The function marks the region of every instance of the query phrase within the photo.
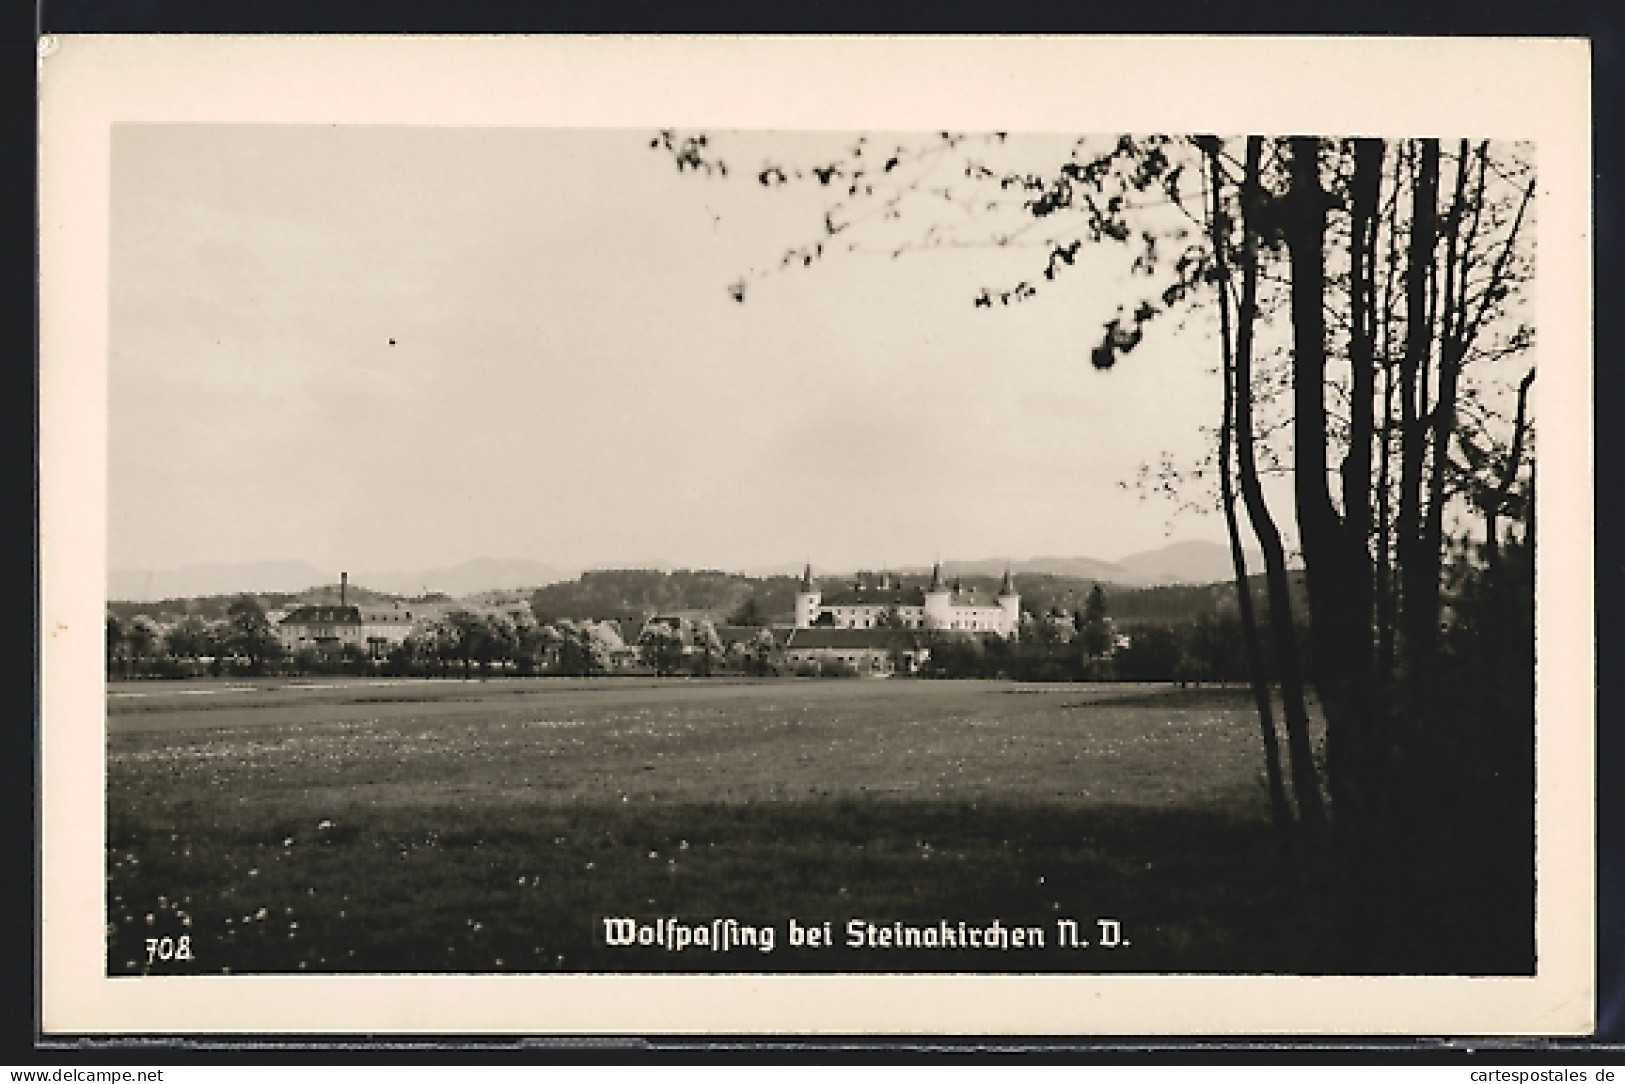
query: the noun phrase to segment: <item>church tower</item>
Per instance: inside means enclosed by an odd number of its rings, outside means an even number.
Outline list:
[[[811,574],[810,563],[807,563],[795,597],[795,627],[800,628],[811,628],[818,616],[821,600],[821,594],[815,586]]]
[[[952,609],[953,597],[951,589],[943,583],[940,562],[934,565],[931,582],[925,593],[924,606],[924,626],[928,629],[945,629],[951,627],[953,619]]]
[[[1013,583],[1013,579],[1008,565],[1007,565],[998,595],[998,604],[1004,612],[1002,635],[1009,637],[1015,636],[1020,630],[1020,597]]]

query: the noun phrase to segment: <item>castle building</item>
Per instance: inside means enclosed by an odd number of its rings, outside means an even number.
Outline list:
[[[996,599],[979,600],[974,589],[965,590],[957,578],[949,585],[943,583],[940,563],[936,564],[928,587],[906,587],[887,573],[872,583],[861,578],[849,588],[825,595],[813,581],[809,564],[805,569],[795,600],[795,627],[804,629],[822,625],[845,629],[883,628],[885,615],[892,612],[905,629],[991,633],[1008,638],[1018,634],[1020,623],[1020,599],[1007,568]]]

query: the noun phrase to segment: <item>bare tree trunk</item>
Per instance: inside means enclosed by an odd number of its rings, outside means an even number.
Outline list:
[[[1242,289],[1238,315],[1234,383],[1237,392],[1235,410],[1238,469],[1244,503],[1264,557],[1275,662],[1280,680],[1293,790],[1301,820],[1311,827],[1322,825],[1326,818],[1310,737],[1305,689],[1299,663],[1283,542],[1278,529],[1264,499],[1256,464],[1251,367],[1254,323],[1257,310],[1257,262],[1256,221],[1262,198],[1259,176],[1263,137],[1248,138],[1242,197],[1243,226]]]
[[[1428,417],[1430,461],[1427,465],[1427,497],[1417,554],[1428,575],[1417,575],[1421,611],[1429,616],[1429,628],[1435,638],[1440,611],[1443,546],[1443,518],[1449,462],[1449,448],[1455,427],[1460,368],[1465,355],[1467,266],[1461,235],[1468,166],[1469,143],[1464,138],[1461,142],[1452,198],[1445,215],[1442,305],[1437,320],[1439,351],[1436,399]],[[1427,648],[1431,662],[1433,648],[1431,642]]]
[[[1428,434],[1426,365],[1432,349],[1433,331],[1429,302],[1437,229],[1437,190],[1439,167],[1439,142],[1435,139],[1423,140],[1415,181],[1406,287],[1407,311],[1407,342],[1401,370],[1401,478],[1397,536],[1401,581],[1405,676],[1413,709],[1428,698],[1426,689],[1437,635],[1437,611],[1428,600],[1436,601],[1437,563],[1428,560],[1422,529],[1423,474]]]
[[[1355,140],[1350,235],[1350,340],[1351,396],[1347,453],[1342,468],[1343,521],[1337,575],[1347,593],[1348,612],[1341,617],[1339,643],[1346,669],[1342,697],[1347,702],[1350,729],[1339,736],[1346,744],[1329,750],[1333,779],[1343,776],[1345,796],[1367,807],[1380,800],[1386,761],[1386,739],[1375,704],[1372,629],[1375,599],[1371,541],[1373,522],[1372,492],[1375,392],[1376,302],[1374,260],[1385,146],[1381,139]]]
[[[1487,501],[1485,509],[1486,533],[1485,555],[1486,562],[1492,571],[1498,571],[1500,563],[1499,516],[1506,503],[1516,479],[1523,455],[1522,450],[1527,431],[1527,397],[1530,386],[1535,378],[1535,370],[1531,367],[1521,380],[1518,388],[1514,432],[1507,463],[1499,478],[1497,488]]]
[[[1392,341],[1394,305],[1394,285],[1398,277],[1398,234],[1399,194],[1404,188],[1406,155],[1396,154],[1394,158],[1393,187],[1395,193],[1388,210],[1387,245],[1383,302],[1381,307],[1383,382],[1382,422],[1379,435],[1374,584],[1377,633],[1376,697],[1384,716],[1392,711],[1392,686],[1396,665],[1396,630],[1398,611],[1394,572],[1393,476],[1391,468],[1394,445],[1394,399],[1396,388]]]
[[[1236,399],[1242,395],[1250,396],[1250,388],[1237,388],[1231,322],[1229,269],[1226,254],[1230,241],[1222,197],[1223,175],[1217,139],[1208,153],[1211,190],[1210,224],[1216,270],[1218,275],[1224,388],[1219,457],[1221,500],[1224,512],[1249,675],[1258,715],[1265,757],[1266,777],[1273,819],[1283,842],[1289,845],[1293,834],[1293,815],[1284,784],[1276,725],[1274,721],[1270,689],[1264,669],[1236,508],[1236,496],[1232,470]],[[1257,259],[1249,239],[1247,259]]]
[[[1290,139],[1291,186],[1284,231],[1291,267],[1291,305],[1293,332],[1294,484],[1300,542],[1303,549],[1313,648],[1313,677],[1327,725],[1329,789],[1340,820],[1356,826],[1362,797],[1350,775],[1348,749],[1359,749],[1361,721],[1352,701],[1350,644],[1356,641],[1360,616],[1355,568],[1345,531],[1332,502],[1328,473],[1326,404],[1325,243],[1330,200],[1321,183],[1319,140],[1311,136]]]

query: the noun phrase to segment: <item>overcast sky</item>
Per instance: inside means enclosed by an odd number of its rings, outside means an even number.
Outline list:
[[[914,254],[840,253],[818,265],[752,278],[743,305],[726,287],[821,232],[828,192],[812,184],[766,190],[754,180],[765,154],[815,156],[835,145],[829,137],[777,134],[714,138],[735,169],[728,179],[680,174],[643,131],[261,126],[120,125],[114,130],[111,227],[110,565],[162,569],[207,561],[305,560],[324,568],[413,569],[496,555],[574,566],[652,561],[740,569],[807,559],[826,567],[905,565],[946,558],[1082,555],[1111,558],[1181,538],[1223,539],[1219,518],[1183,516],[1120,485],[1167,450],[1185,462],[1199,457],[1219,404],[1213,343],[1198,329],[1161,329],[1115,370],[1097,373],[1087,361],[1103,320],[1129,296],[1120,251],[1094,253],[1031,301],[1009,308],[973,306],[982,286],[1009,286],[1042,270],[1042,251],[977,249]],[[926,228],[931,211],[912,211],[904,226]]]

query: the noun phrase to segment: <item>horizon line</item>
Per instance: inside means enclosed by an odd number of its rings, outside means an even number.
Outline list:
[[[373,576],[411,576],[433,571],[448,571],[479,563],[528,563],[575,575],[590,571],[714,571],[745,575],[753,570],[802,568],[810,562],[816,571],[819,562],[804,559],[758,562],[736,565],[680,561],[656,557],[586,562],[526,557],[478,555],[451,562],[431,562],[418,567],[362,569],[361,574]],[[1198,545],[1228,550],[1227,542],[1187,537],[1112,558],[1083,553],[1042,552],[1020,557],[1002,554],[972,557],[950,557],[893,564],[870,564],[859,562],[838,562],[825,566],[831,573],[896,571],[913,568],[929,570],[933,564],[1018,563],[1040,561],[1086,561],[1114,565],[1129,559],[1181,546]],[[206,568],[228,569],[255,566],[302,565],[322,575],[356,574],[348,566],[330,570],[314,560],[297,558],[254,558],[238,560],[204,560],[163,567],[108,566],[108,574],[164,574]],[[1245,546],[1249,556],[1257,552],[1257,546]]]

